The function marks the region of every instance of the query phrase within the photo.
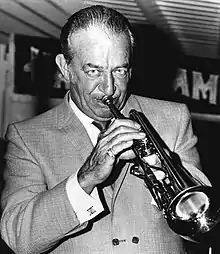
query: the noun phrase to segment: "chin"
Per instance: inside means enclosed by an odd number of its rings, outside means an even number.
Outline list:
[[[104,114],[102,114],[101,118],[104,119],[108,120],[112,118],[113,117],[111,112],[107,112]]]
[[[105,110],[102,109],[101,111],[103,112],[99,112],[101,113],[96,115],[101,119],[99,120],[103,120],[101,121],[105,120],[103,121],[111,119],[113,117],[111,111],[109,109]]]

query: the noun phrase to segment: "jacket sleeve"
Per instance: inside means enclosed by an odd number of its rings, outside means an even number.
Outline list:
[[[196,147],[198,139],[194,133],[193,131],[190,113],[186,105],[182,104],[181,105],[179,109],[179,118],[176,142],[175,143],[174,148],[174,152],[179,156],[184,167],[196,178],[202,182],[207,185],[211,185],[210,181],[208,179],[204,173],[201,170],[200,158]]]
[[[85,227],[87,223],[81,225],[68,199],[65,186],[67,178],[49,190],[43,173],[34,155],[30,151],[18,131],[15,125],[10,125],[6,135],[6,141],[8,142],[6,156],[6,167],[4,173],[5,184],[1,199],[1,203],[3,212],[1,219],[1,235],[4,240],[14,252],[23,254],[28,253],[41,253],[51,248],[67,235],[71,233],[75,233]]]

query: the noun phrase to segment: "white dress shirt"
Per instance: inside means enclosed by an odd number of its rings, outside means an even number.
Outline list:
[[[66,189],[69,200],[81,224],[93,218],[103,211],[104,209],[99,197],[98,193],[97,188],[94,188],[94,189],[90,195],[88,194],[83,190],[78,182],[77,177],[77,173],[79,172],[77,172],[72,175],[69,178],[66,185]],[[90,138],[93,145],[95,146],[97,142],[98,136],[100,132],[100,130],[92,124],[93,120],[82,112],[76,105],[69,96],[69,102],[72,109],[81,122],[84,126]]]

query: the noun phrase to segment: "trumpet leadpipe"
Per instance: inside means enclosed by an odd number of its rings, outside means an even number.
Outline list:
[[[113,101],[112,97],[108,96],[104,96],[102,100],[104,104],[106,104],[109,108],[111,112],[116,119],[125,119],[126,117],[122,114],[120,112],[117,108],[113,103]]]

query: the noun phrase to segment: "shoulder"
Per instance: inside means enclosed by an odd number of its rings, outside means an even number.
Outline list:
[[[31,129],[35,128],[55,128],[58,126],[58,122],[62,122],[67,119],[72,111],[69,105],[68,101],[68,97],[69,93],[67,91],[67,93],[62,100],[59,100],[59,102],[55,104],[57,106],[54,106],[50,109],[38,115],[32,117],[12,124],[13,125],[19,128]]]
[[[186,105],[182,103],[175,102],[143,97],[134,95],[136,96],[129,97],[130,109],[133,108],[138,111],[143,113],[157,132],[164,142],[169,146],[171,150],[174,150],[175,148],[176,141],[179,139],[178,136],[184,133],[188,133],[189,137],[192,133],[191,130],[191,116],[189,111]]]
[[[57,106],[45,112],[27,119],[14,123],[17,126],[23,127],[28,126],[26,127],[34,126],[38,126],[45,125],[46,122],[48,126],[54,124],[54,119],[55,119],[60,106],[60,105]]]
[[[186,104],[172,101],[169,101],[158,99],[140,96],[138,95],[131,95],[129,98],[129,103],[132,108],[132,104],[138,111],[138,109],[144,112],[151,112],[152,114],[159,115],[157,114],[169,116],[170,115],[180,115],[185,114],[190,115],[189,110]]]
[[[48,132],[48,130],[53,130],[57,129],[57,121],[59,112],[63,106],[62,107],[63,102],[61,104],[43,113],[27,119],[9,124],[7,130],[6,135],[6,139],[10,137],[10,139],[12,139],[18,135],[25,136],[32,138],[39,136],[39,137]]]

